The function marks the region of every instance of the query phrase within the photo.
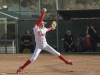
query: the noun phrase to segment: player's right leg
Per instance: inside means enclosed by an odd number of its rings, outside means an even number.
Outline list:
[[[39,49],[38,46],[36,46],[35,50],[31,58],[25,62],[23,66],[19,67],[18,71],[17,69],[17,74],[18,74],[27,66],[32,62],[35,61],[35,60],[41,51],[40,47]]]

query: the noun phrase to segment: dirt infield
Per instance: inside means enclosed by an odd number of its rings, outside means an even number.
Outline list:
[[[32,63],[23,70],[20,75],[100,75],[100,56],[98,55],[76,55],[76,54],[74,55],[70,54],[64,55],[66,58],[67,60],[67,58],[73,61],[74,63],[74,65],[70,66],[72,65],[66,65],[63,61],[59,60],[60,59],[52,55],[48,54],[49,55],[45,54],[40,54],[36,60],[36,61]],[[17,75],[16,72],[16,71],[18,68],[20,66],[28,59],[33,55],[29,54],[0,54],[0,75]]]

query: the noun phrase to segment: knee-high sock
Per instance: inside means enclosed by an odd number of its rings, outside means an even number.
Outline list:
[[[22,67],[21,65],[21,69],[23,69],[32,62],[29,60],[28,59]]]
[[[64,56],[63,56],[60,54],[59,58],[65,62],[67,61]]]

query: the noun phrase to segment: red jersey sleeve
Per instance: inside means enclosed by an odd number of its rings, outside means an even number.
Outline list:
[[[45,12],[43,11],[41,14],[40,18],[39,18],[38,23],[37,21],[35,25],[39,26],[42,21],[42,20],[44,16]]]

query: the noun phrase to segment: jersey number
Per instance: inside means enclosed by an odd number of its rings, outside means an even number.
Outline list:
[[[45,36],[45,33],[42,33],[40,30],[38,33],[39,36]]]

